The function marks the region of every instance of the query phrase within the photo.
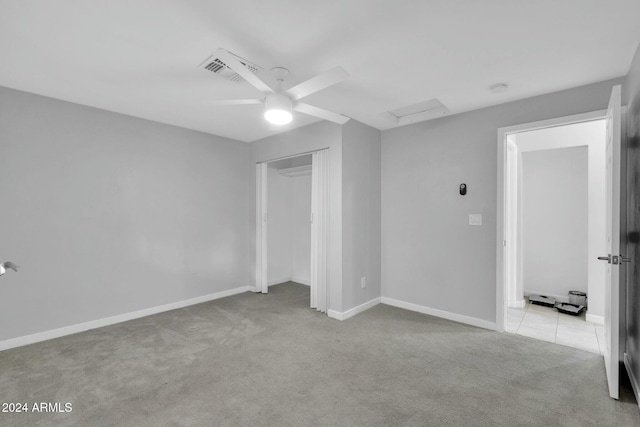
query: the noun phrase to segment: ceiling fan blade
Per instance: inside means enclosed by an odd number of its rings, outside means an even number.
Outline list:
[[[240,61],[231,55],[225,50],[220,48],[217,51],[218,58],[224,62],[227,66],[263,93],[274,93],[274,90],[266,83],[251,71],[244,66]]]
[[[237,105],[244,105],[261,104],[263,101],[260,99],[228,99],[224,100],[203,100],[203,104],[207,106],[216,106]]]
[[[302,103],[296,103],[293,108],[295,110],[299,112],[320,118],[340,124],[343,124],[350,120],[350,118],[341,114],[336,113],[319,108],[308,104]]]
[[[293,87],[284,92],[295,100],[297,100],[347,79],[349,76],[345,70],[338,66],[320,74]]]

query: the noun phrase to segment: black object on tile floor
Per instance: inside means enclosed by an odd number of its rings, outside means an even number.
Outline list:
[[[550,297],[542,295],[533,295],[529,296],[529,302],[533,304],[536,304],[550,307],[554,307],[556,302],[556,298],[554,297]]]
[[[567,303],[559,303],[559,304],[554,307],[559,311],[559,312],[576,316],[580,314],[585,308],[583,305],[579,305]]]

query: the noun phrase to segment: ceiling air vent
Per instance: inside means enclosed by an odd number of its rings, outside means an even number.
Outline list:
[[[396,118],[397,125],[400,126],[441,117],[448,114],[451,111],[446,107],[437,99],[433,99],[393,110],[389,111],[390,114]]]
[[[202,68],[227,79],[236,82],[245,82],[244,78],[229,68],[216,54],[212,54],[197,67]],[[227,52],[239,61],[248,69],[255,74],[263,68],[253,63],[230,52]]]

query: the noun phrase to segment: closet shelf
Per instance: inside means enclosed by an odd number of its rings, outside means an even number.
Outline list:
[[[312,165],[303,165],[305,166],[300,166],[288,168],[280,169],[278,171],[281,175],[289,177],[294,177],[307,175],[311,175],[312,171]]]

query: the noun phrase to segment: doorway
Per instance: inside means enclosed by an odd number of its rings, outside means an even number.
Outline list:
[[[499,279],[503,278],[503,295],[498,295],[497,322],[501,330],[601,354],[604,354],[604,287],[606,267],[596,259],[605,249],[606,220],[605,163],[606,130],[606,110],[500,130],[499,140],[504,162],[502,186],[504,197],[503,225],[499,225],[498,234],[504,233],[500,240],[504,257],[498,259]],[[576,316],[564,313],[554,307],[534,304],[537,296],[542,295],[557,303],[569,303],[569,291],[587,294],[586,310]]]
[[[268,171],[267,197],[269,230],[267,240],[267,246],[269,255],[267,263],[267,287],[291,281],[303,285],[310,286],[311,246],[311,194],[312,154],[283,159],[267,163]]]
[[[327,259],[329,176],[328,172],[329,150],[325,149],[311,153],[305,153],[256,164],[256,292],[269,293],[269,286],[291,281],[309,286],[310,297],[309,301],[310,307],[322,312],[327,312],[328,290]]]

